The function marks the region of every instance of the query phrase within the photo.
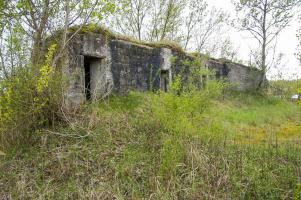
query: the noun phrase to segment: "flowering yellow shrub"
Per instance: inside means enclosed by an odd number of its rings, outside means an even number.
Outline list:
[[[10,77],[0,82],[0,145],[16,140],[16,138],[20,139],[33,129],[45,123],[48,119],[47,110],[51,110],[49,100],[52,94],[50,92],[58,92],[49,89],[50,83],[53,79],[54,70],[51,65],[53,57],[56,51],[56,44],[50,46],[46,55],[44,64],[39,67],[38,74],[36,68],[37,67],[30,66],[17,68]]]
[[[53,67],[51,65],[52,60],[55,52],[56,50],[57,45],[55,44],[54,44],[50,46],[48,50],[48,54],[46,56],[46,60],[44,66],[41,67],[39,77],[37,83],[37,91],[41,93],[44,89],[48,87],[48,85],[51,75],[53,71]]]

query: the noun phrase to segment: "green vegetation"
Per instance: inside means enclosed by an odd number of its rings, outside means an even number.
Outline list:
[[[175,76],[168,92],[147,93],[131,92],[127,97],[111,96],[103,101],[86,105],[80,110],[69,112],[59,108],[61,101],[60,90],[64,80],[49,66],[57,46],[53,45],[48,48],[44,64],[35,68],[31,67],[21,68],[14,72],[13,76],[1,82],[0,115],[0,197],[16,199],[188,199],[299,199],[301,186],[301,149],[300,145],[301,125],[300,117],[301,111],[300,105],[286,101],[277,97],[243,93],[234,93],[227,90],[227,83],[209,80],[202,82],[204,76],[211,73],[202,67],[206,56],[191,61],[185,60],[182,64],[191,70],[190,76],[186,77],[181,72]]]
[[[282,97],[286,99],[290,99],[292,95],[297,94],[301,94],[301,80],[289,80],[291,81],[283,80],[278,80],[276,81],[270,81],[269,83],[270,87],[269,90],[270,94],[275,95]]]
[[[271,89],[264,95],[245,93],[233,93],[227,89],[232,85],[222,82],[209,80],[213,74],[203,67],[208,59],[223,65],[236,57],[237,52],[222,34],[230,16],[224,11],[213,8],[207,9],[208,3],[202,0],[180,1],[159,0],[153,1],[109,1],[103,0],[65,1],[17,0],[0,2],[0,199],[192,199],[301,199],[301,123],[300,119],[301,109],[300,104],[287,101],[292,94],[301,92],[300,81],[281,81],[271,82]],[[172,84],[168,85],[168,92],[142,93],[132,91],[127,97],[110,96],[99,102],[92,102],[69,109],[64,106],[64,99],[77,94],[73,89],[85,83],[85,91],[88,84],[79,77],[65,77],[63,65],[70,66],[70,71],[77,71],[72,64],[85,62],[81,59],[63,60],[75,37],[80,37],[87,32],[104,34],[105,38],[119,40],[150,48],[169,48],[180,57],[184,52],[181,46],[168,40],[173,39],[183,43],[185,48],[199,51],[190,55],[194,60],[187,59],[181,63],[176,56],[171,61],[183,65],[182,71],[173,74]],[[262,50],[257,56],[256,50],[250,52],[250,63],[259,63],[262,74],[266,74],[273,53],[269,50],[279,33],[288,26],[298,1],[294,0],[286,1],[277,0],[265,1],[264,10],[257,1],[245,0],[234,2],[241,18],[241,28],[252,32]],[[124,37],[92,22],[106,23],[117,30],[131,33],[132,37]],[[214,59],[200,52],[207,52],[214,55],[222,54],[223,59]],[[74,51],[81,52],[75,43]],[[261,24],[270,24],[265,30]],[[65,87],[69,88],[70,93],[66,93]],[[189,74],[183,72],[189,67]],[[150,42],[140,41],[144,38]],[[83,26],[78,23],[88,24]]]
[[[108,39],[114,39],[121,40],[132,43],[136,45],[140,45],[149,47],[154,48],[169,48],[173,50],[182,53],[186,53],[183,49],[180,44],[176,43],[176,42],[165,39],[162,40],[157,42],[142,41],[137,39],[133,37],[121,35],[112,31],[107,28],[103,26],[99,26],[98,24],[91,23],[81,27],[77,25],[69,28],[69,32],[73,33],[77,32],[78,34],[91,33],[97,33],[102,34]],[[60,40],[55,38],[59,38],[61,34],[62,30],[58,30],[55,35],[51,40]]]
[[[170,93],[143,93],[133,92],[127,97],[113,96],[100,103],[88,105],[82,113],[69,115],[70,122],[68,126],[63,125],[52,129],[36,131],[32,140],[22,147],[5,149],[6,156],[0,156],[0,196],[25,199],[144,199],[281,199],[300,199],[300,176],[301,156],[300,141],[301,125],[300,119],[301,109],[298,105],[275,98],[249,94],[221,94],[221,84],[212,81],[204,92],[184,91],[179,95],[174,86]]]
[[[20,67],[15,69],[10,76],[0,81],[0,147],[5,148],[11,145],[16,145],[30,139],[32,131],[51,124],[57,117],[56,115],[61,105],[62,99],[62,87],[63,83],[62,78],[62,74],[51,66],[52,60],[56,50],[56,45],[52,44],[49,48],[45,56],[45,60],[42,65]]]

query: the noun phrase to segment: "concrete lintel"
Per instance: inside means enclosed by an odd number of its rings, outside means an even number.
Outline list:
[[[92,57],[102,59],[106,58],[107,57],[100,54],[92,53],[84,53],[81,55],[88,57]]]

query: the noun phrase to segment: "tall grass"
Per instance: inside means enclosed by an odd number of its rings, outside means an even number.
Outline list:
[[[77,115],[70,125],[49,130],[40,130],[35,133],[35,142],[33,146],[6,150],[6,156],[0,158],[0,199],[191,199],[300,199],[301,163],[301,151],[297,141],[286,141],[291,136],[279,137],[276,145],[275,140],[251,140],[249,129],[254,128],[254,134],[261,134],[256,128],[273,127],[273,131],[280,134],[287,123],[297,128],[300,124],[300,108],[296,105],[273,98],[243,94],[234,94],[221,98],[218,92],[186,93],[179,95],[175,93],[141,93],[133,92],[127,97],[113,96],[100,103],[89,105],[85,112]],[[300,138],[300,132],[296,132],[292,138]],[[212,88],[219,88],[213,82]]]

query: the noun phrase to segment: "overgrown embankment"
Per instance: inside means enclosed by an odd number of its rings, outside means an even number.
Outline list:
[[[69,125],[57,127],[53,129],[36,131],[32,144],[5,150],[6,155],[0,157],[0,199],[136,199],[299,199],[301,187],[301,151],[300,147],[301,123],[300,118],[301,108],[297,105],[276,98],[247,94],[221,94],[217,83],[213,83],[208,90],[200,92],[185,92],[180,95],[172,93],[145,94],[132,92],[128,97],[112,97],[102,102],[89,105],[81,114],[69,115]]]

